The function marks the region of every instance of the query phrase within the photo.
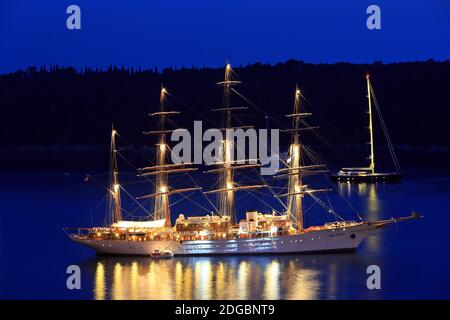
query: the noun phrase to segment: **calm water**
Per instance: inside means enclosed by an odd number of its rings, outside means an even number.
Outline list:
[[[356,253],[311,255],[177,258],[170,260],[158,261],[143,257],[97,257],[92,251],[68,241],[61,228],[65,226],[90,226],[101,222],[104,215],[101,190],[93,184],[83,183],[83,174],[0,174],[0,298],[25,299],[279,299],[389,299],[450,298],[450,231],[450,176],[421,175],[411,172],[401,184],[353,185],[345,184],[335,187],[363,217],[370,219],[407,215],[414,210],[424,215],[425,219],[398,224],[368,238]],[[366,267],[372,264],[380,265],[382,275],[382,289],[373,291],[366,289]],[[73,264],[80,265],[82,272],[82,289],[69,291],[66,287],[66,267]],[[349,218],[356,219],[353,210],[344,203],[340,205],[336,194],[335,209]],[[314,206],[307,206],[306,222],[312,223],[316,217],[325,218]],[[189,202],[180,202],[175,211],[191,214],[195,209]],[[252,198],[247,197],[240,200],[238,209],[258,206]]]

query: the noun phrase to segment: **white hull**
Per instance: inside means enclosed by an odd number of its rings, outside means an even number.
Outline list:
[[[175,256],[180,255],[222,255],[245,254],[274,254],[297,253],[319,252],[336,251],[348,251],[355,250],[365,238],[383,225],[371,225],[366,223],[362,223],[351,227],[314,231],[298,234],[282,236],[246,239],[203,240],[187,241],[181,242],[168,240],[164,241],[98,240],[79,239],[73,238],[74,241],[94,249],[97,253],[104,254],[127,255],[150,255],[155,249],[166,250],[171,250]]]

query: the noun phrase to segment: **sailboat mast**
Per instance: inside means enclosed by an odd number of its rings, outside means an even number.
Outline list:
[[[301,92],[297,86],[295,91],[294,112],[294,116],[292,119],[292,131],[291,144],[289,150],[290,164],[290,168],[293,169],[288,180],[288,194],[289,194],[287,203],[288,213],[292,218],[295,217],[299,231],[303,230],[303,221],[302,198],[302,175],[300,167],[301,167],[301,147],[299,134],[300,114],[300,102]]]
[[[218,184],[217,189],[204,192],[204,194],[218,194],[218,210],[221,215],[230,217],[231,224],[236,224],[237,220],[235,204],[235,192],[241,190],[248,190],[266,187],[266,185],[237,185],[234,180],[234,170],[260,167],[261,165],[256,163],[252,164],[244,163],[256,159],[240,159],[237,161],[234,160],[234,134],[230,138],[227,134],[228,129],[238,129],[251,128],[254,126],[243,126],[233,127],[232,119],[233,111],[248,109],[245,107],[232,107],[230,104],[230,97],[233,86],[242,82],[232,79],[232,71],[231,66],[227,63],[225,71],[225,76],[223,81],[216,83],[224,87],[222,106],[211,111],[221,112],[223,128],[220,129],[225,135],[220,152],[222,159],[214,164],[219,166],[218,168],[206,171],[208,173],[219,173]]]
[[[234,174],[231,162],[232,162],[233,157],[232,153],[234,149],[233,146],[233,141],[229,141],[225,131],[225,138],[223,144],[223,151],[224,171],[220,173],[220,189],[229,190],[219,194],[219,209],[223,215],[230,216],[231,223],[235,224],[237,220],[235,207]],[[230,107],[230,94],[232,82],[231,81],[231,68],[230,64],[227,64],[225,70],[225,75],[223,85],[224,89],[223,94],[223,107],[225,111],[222,116],[224,117],[223,122],[225,128],[230,128],[232,125],[232,111]]]
[[[171,227],[171,223],[168,188],[168,176],[166,172],[162,171],[156,175],[156,192],[161,194],[156,196],[154,201],[154,205],[155,215],[154,213],[155,220],[165,219],[165,227]],[[166,155],[167,149],[165,127],[166,121],[165,108],[166,90],[162,85],[160,93],[160,105],[159,110],[161,114],[159,121],[159,140],[158,138],[156,157],[156,165],[162,167],[166,165]]]
[[[145,177],[155,177],[155,192],[137,197],[137,199],[154,199],[153,205],[154,211],[154,220],[165,220],[164,227],[171,228],[170,196],[177,194],[201,190],[201,187],[192,187],[177,189],[173,189],[169,187],[169,174],[174,173],[185,173],[198,170],[195,168],[190,168],[191,163],[167,163],[167,157],[170,149],[167,143],[167,135],[175,130],[166,130],[168,117],[180,114],[180,112],[167,110],[165,103],[169,92],[161,85],[160,98],[160,103],[158,112],[151,113],[150,116],[158,118],[158,129],[142,133],[146,135],[157,135],[156,152],[156,165],[140,168],[138,176]]]
[[[113,203],[111,207],[112,219],[112,223],[117,222],[122,220],[121,208],[120,201],[120,187],[118,175],[117,154],[116,148],[115,137],[117,133],[113,126],[111,133],[111,146],[110,150],[111,154],[110,158],[111,163],[110,168],[111,166],[111,187],[110,185],[111,199]]]
[[[368,103],[369,123],[370,143],[370,169],[372,173],[372,175],[375,171],[374,147],[373,136],[373,125],[372,106],[372,102],[370,86],[370,78],[369,74],[366,74],[367,90]]]

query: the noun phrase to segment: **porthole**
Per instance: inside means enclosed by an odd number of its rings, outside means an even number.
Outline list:
[[[352,234],[350,235],[351,239],[355,239],[356,237],[356,235],[354,234]]]

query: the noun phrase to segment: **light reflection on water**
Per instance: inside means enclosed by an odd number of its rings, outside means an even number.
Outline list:
[[[95,284],[94,289],[95,287],[94,294],[96,299],[101,300],[105,299],[105,293],[106,289],[105,284],[105,275],[104,264],[100,262],[97,263],[97,264],[95,276]]]
[[[94,270],[93,298],[101,300],[106,299],[261,299],[316,299],[321,298],[334,299],[338,288],[337,274],[341,271],[340,265],[346,269],[358,266],[362,263],[361,258],[354,254],[328,254],[324,255],[237,257],[181,257],[168,260],[157,260],[146,257],[98,257],[89,263]]]
[[[383,219],[380,213],[382,213],[383,205],[379,197],[378,193],[385,191],[386,184],[382,183],[358,183],[342,182],[338,184],[338,191],[341,196],[352,199],[356,196],[363,201],[361,208],[363,216],[369,221],[374,221]],[[373,252],[379,250],[382,245],[380,237],[370,237],[365,240],[369,249]]]
[[[380,220],[380,209],[382,209],[382,204],[378,194],[385,191],[386,184],[382,183],[358,183],[358,184],[346,182],[341,182],[343,183],[338,183],[338,191],[340,195],[346,198],[351,198],[355,196],[359,197],[359,199],[363,199],[363,209],[365,214],[369,220]]]

